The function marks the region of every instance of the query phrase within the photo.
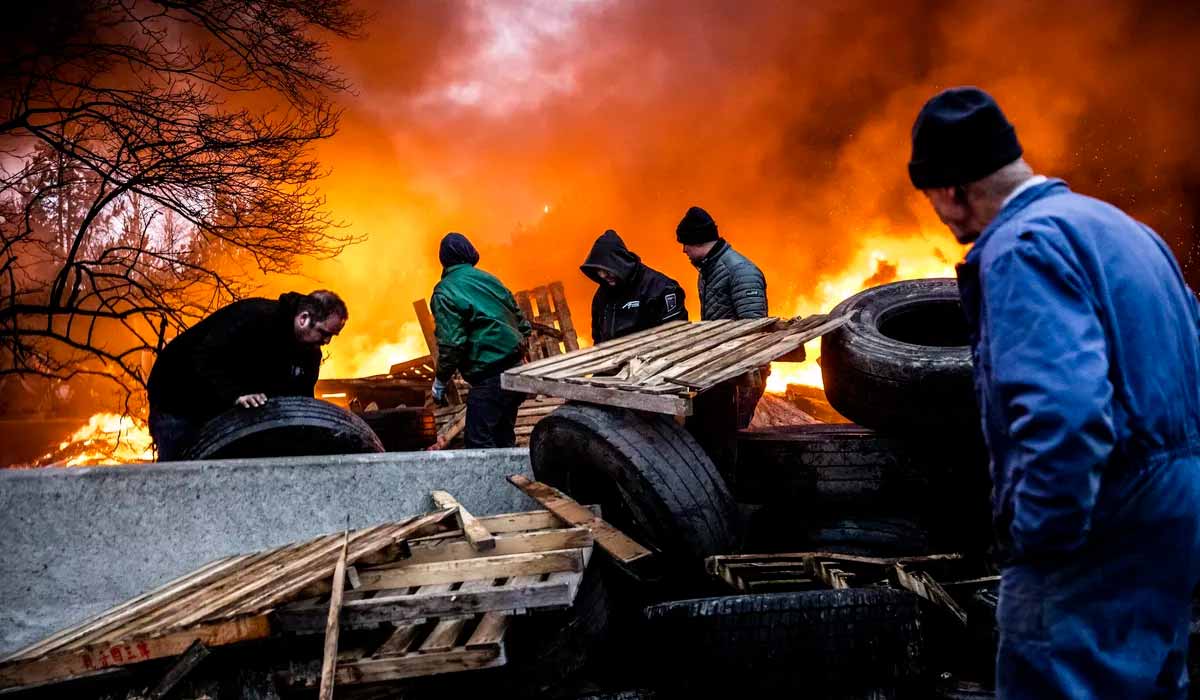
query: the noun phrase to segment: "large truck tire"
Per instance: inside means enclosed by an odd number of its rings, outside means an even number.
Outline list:
[[[183,459],[193,460],[204,459],[321,455],[384,452],[378,437],[364,421],[351,413],[327,402],[307,397],[274,397],[259,409],[234,408],[209,421],[201,430],[198,440],[183,452]]]
[[[725,596],[663,603],[646,608],[647,633],[654,664],[664,672],[664,685],[708,689],[736,689],[741,693],[768,692],[772,694],[799,692],[805,697],[831,697],[844,693],[861,696],[864,690],[905,687],[917,682],[922,673],[922,643],[918,598],[910,592],[887,588],[854,588],[846,589]]]
[[[592,405],[566,404],[536,424],[529,443],[532,468],[537,479],[560,489],[581,503],[601,505],[604,519],[636,540],[672,558],[698,560],[710,555],[734,552],[739,542],[738,507],[709,457],[685,429],[666,416]]]
[[[901,435],[933,433],[952,437],[964,429],[973,436],[979,433],[979,418],[973,391],[968,331],[955,279],[925,279],[897,282],[868,289],[840,303],[831,313],[831,317],[849,313],[849,321],[822,338],[821,362],[824,385],[830,404],[839,412],[862,426]]]

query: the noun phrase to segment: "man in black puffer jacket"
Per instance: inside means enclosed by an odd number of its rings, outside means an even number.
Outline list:
[[[732,248],[718,233],[718,228],[712,217],[703,208],[692,206],[676,228],[677,241],[683,245],[683,251],[699,270],[699,292],[701,307],[701,320],[754,319],[767,317],[766,278],[755,264]],[[689,426],[720,468],[730,466],[722,463],[728,445],[723,442],[732,434],[732,428],[745,429],[751,421],[756,407],[764,392],[769,367],[764,367],[750,374],[736,386],[729,384],[712,388],[698,397]]]
[[[688,315],[684,302],[684,291],[676,281],[642,263],[639,256],[629,250],[615,231],[607,230],[595,242],[585,262],[580,268],[583,273],[599,285],[592,302],[592,339],[596,344],[672,321],[687,321]]]
[[[274,396],[313,396],[322,357],[321,347],[341,332],[349,315],[345,304],[335,293],[323,290],[306,295],[288,291],[277,299],[249,298],[225,306],[175,337],[159,353],[148,380],[149,429],[156,444],[159,461],[174,461],[197,437],[205,422],[236,406],[246,409],[262,407]]]
[[[690,261],[699,269],[699,289],[701,308],[701,320],[746,319],[763,318],[767,316],[766,282],[762,272],[755,264],[735,250],[719,235],[716,223],[704,209],[692,206],[676,228],[677,237]]]

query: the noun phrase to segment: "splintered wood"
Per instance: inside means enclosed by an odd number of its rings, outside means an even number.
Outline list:
[[[847,317],[831,318],[821,315],[783,322],[775,318],[671,323],[566,354],[541,359],[505,372],[501,383],[506,389],[679,416],[691,415],[693,396],[728,380],[733,379],[780,359],[802,360],[803,344],[840,326]]]
[[[434,501],[446,508],[404,521],[328,535],[271,550],[221,559],[112,609],[92,620],[55,634],[0,661],[0,689],[67,680],[115,667],[184,654],[196,642],[213,647],[291,633],[327,636],[326,658],[334,657],[340,632],[393,624],[396,633],[370,655],[356,659],[327,667],[326,678],[339,685],[504,664],[503,637],[509,616],[540,608],[563,608],[572,605],[594,541],[588,528],[567,524],[548,510],[475,518],[448,493],[438,491]],[[309,674],[310,685],[320,684],[320,665]]]

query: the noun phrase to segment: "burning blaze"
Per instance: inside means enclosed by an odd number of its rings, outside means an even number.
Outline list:
[[[843,300],[867,288],[902,280],[955,276],[954,266],[964,252],[945,231],[923,231],[921,236],[905,238],[889,237],[881,233],[868,234],[862,239],[858,252],[848,268],[841,272],[821,278],[815,284],[811,293],[801,295],[785,315],[802,316],[828,312]],[[783,394],[790,383],[818,387],[823,387],[821,369],[818,363],[820,344],[819,338],[806,345],[808,359],[801,363],[773,363],[766,390]]]
[[[96,413],[89,418],[87,422],[58,445],[57,449],[43,456],[35,466],[85,466],[105,464],[122,464],[155,461],[153,442],[145,422],[131,416],[112,413]]]

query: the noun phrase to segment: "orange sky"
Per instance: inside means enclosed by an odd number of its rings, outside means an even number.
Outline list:
[[[562,279],[579,328],[586,330],[592,284],[577,271],[593,239],[613,227],[645,261],[682,281],[696,316],[695,273],[674,242],[674,226],[690,204],[708,208],[731,243],[765,269],[772,314],[789,315],[823,310],[893,265],[899,278],[949,273],[962,253],[906,179],[909,127],[922,102],[939,88],[975,83],[995,94],[1014,122],[1033,167],[1131,210],[1159,230],[1189,266],[1200,172],[1191,155],[1200,90],[1191,75],[1200,43],[1196,10],[1165,3],[919,2],[906,5],[850,2],[436,2],[377,2],[366,40],[336,45],[335,56],[354,85],[340,134],[318,148],[332,175],[323,183],[332,212],[370,240],[307,270],[310,280],[273,281],[271,287],[329,287],[344,294],[352,311],[347,331],[331,345],[323,377],[386,372],[387,364],[424,352],[410,306],[437,281],[436,241],[449,229],[466,233],[483,253],[480,266],[500,276],[513,290]]]

